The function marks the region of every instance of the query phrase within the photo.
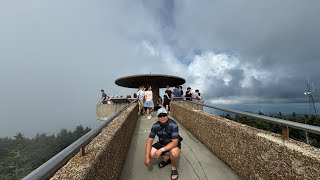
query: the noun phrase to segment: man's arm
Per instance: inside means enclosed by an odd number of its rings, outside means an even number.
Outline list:
[[[172,141],[164,147],[164,151],[168,151],[172,149],[173,148],[178,146],[178,139],[172,139]]]
[[[150,136],[147,140],[146,144],[145,153],[145,165],[149,168],[151,163],[150,156],[151,149],[153,140],[154,140],[154,138],[150,138]]]
[[[152,143],[154,139],[149,137],[147,140],[146,144],[145,153],[146,158],[147,156],[150,157],[151,147],[152,147]]]

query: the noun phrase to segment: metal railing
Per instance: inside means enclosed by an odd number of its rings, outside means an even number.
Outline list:
[[[193,101],[186,100],[179,98],[175,98],[181,101],[182,101],[207,107],[219,110],[237,114],[240,115],[251,117],[263,120],[264,121],[269,122],[283,126],[282,127],[282,135],[284,139],[288,139],[289,137],[289,131],[288,127],[297,129],[313,133],[318,134],[320,135],[320,127],[316,126],[308,125],[309,124],[304,124],[292,121],[284,120],[276,118],[264,116],[252,113],[244,112],[236,110],[218,107],[216,106],[206,104]]]
[[[71,158],[80,151],[80,155],[84,155],[84,150],[86,145],[90,143],[90,141],[94,138],[106,127],[119,115],[124,111],[136,101],[133,101],[109,117],[106,121],[90,131],[76,141],[60,152],[43,164],[29,174],[22,179],[25,180],[32,180],[45,179],[50,177],[58,170]]]

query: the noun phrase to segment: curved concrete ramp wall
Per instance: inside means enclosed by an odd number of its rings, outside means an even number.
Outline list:
[[[111,115],[115,112],[121,109],[127,105],[129,103],[115,103],[113,104],[97,104],[96,107],[96,118],[99,120],[105,120]]]
[[[51,179],[55,180],[68,179],[75,179],[79,180],[86,179],[90,180],[95,179],[117,179],[120,177],[122,168],[126,158],[127,152],[136,123],[138,116],[137,117],[138,107],[136,103],[120,114],[117,118],[88,144],[85,149],[86,153],[85,156],[80,156],[78,154],[69,160],[67,164],[58,171],[56,173]]]
[[[280,135],[253,128],[245,125],[200,111],[194,110],[175,102],[171,104],[171,108],[172,116],[179,122],[221,159],[233,169],[244,179],[319,179],[320,175],[320,150],[303,143],[291,139],[284,141]]]

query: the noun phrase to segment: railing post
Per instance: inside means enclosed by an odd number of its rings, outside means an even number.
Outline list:
[[[81,147],[79,153],[80,151],[80,156],[84,156],[85,154],[85,146]]]
[[[289,136],[289,130],[288,126],[282,125],[282,136],[284,140],[288,140]]]

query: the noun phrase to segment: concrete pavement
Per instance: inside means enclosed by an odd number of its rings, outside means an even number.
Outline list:
[[[177,122],[179,125],[179,133],[183,138],[178,169],[179,173],[179,180],[226,180],[241,179],[238,175],[222,161],[217,157],[204,145],[200,142],[189,132]],[[145,146],[152,124],[156,122],[157,118],[155,112],[152,113],[153,117],[148,121],[147,116],[148,115],[140,116],[137,122],[134,134],[133,135],[125,164],[121,176],[121,180],[149,180],[147,179],[157,180],[170,179],[171,170],[171,166],[169,165],[163,168],[158,168],[158,163],[161,161],[153,160],[150,170],[144,164]],[[159,139],[156,136],[154,143]]]

